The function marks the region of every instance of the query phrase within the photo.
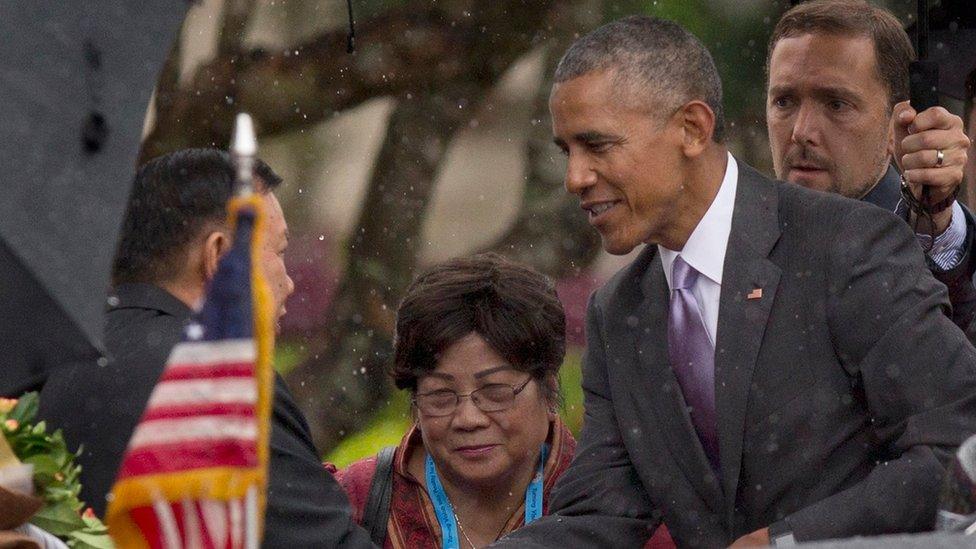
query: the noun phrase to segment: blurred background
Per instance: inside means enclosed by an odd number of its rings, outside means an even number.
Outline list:
[[[493,250],[536,267],[555,280],[567,311],[570,347],[562,375],[565,419],[577,433],[582,415],[579,375],[584,309],[589,293],[630,258],[606,256],[575,201],[561,189],[565,161],[551,141],[547,101],[554,64],[573,38],[624,14],[646,13],[676,20],[694,32],[712,51],[723,79],[731,152],[766,173],[772,172],[764,120],[766,41],[779,15],[790,6],[787,0],[359,0],[351,2],[355,20],[355,51],[348,54],[349,18],[347,0],[207,0],[192,6],[148,109],[142,160],[191,145],[227,147],[234,113],[247,110],[257,120],[261,155],[286,181],[279,194],[290,225],[291,241],[286,260],[297,287],[284,318],[276,365],[285,375],[326,458],[341,466],[397,442],[410,422],[409,401],[387,379],[395,309],[401,295],[417,270],[453,256]],[[917,8],[913,0],[878,1],[910,25]]]

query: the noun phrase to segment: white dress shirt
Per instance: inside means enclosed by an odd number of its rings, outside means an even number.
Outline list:
[[[671,286],[672,266],[676,257],[680,255],[688,265],[697,270],[700,274],[692,290],[702,312],[705,326],[714,348],[716,338],[723,268],[731,227],[738,177],[737,161],[728,153],[728,162],[724,177],[715,198],[691,234],[682,250],[674,251],[658,245],[669,290]]]

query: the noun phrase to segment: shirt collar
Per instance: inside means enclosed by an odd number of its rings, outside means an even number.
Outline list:
[[[727,166],[720,188],[710,206],[691,234],[682,250],[674,251],[658,245],[668,285],[671,286],[671,272],[674,259],[680,254],[687,263],[707,278],[720,285],[722,281],[722,276],[727,246],[730,233],[738,178],[737,162],[729,152]]]
[[[901,199],[901,192],[900,175],[892,162],[883,176],[876,184],[861,200],[881,207],[889,211],[895,212]]]
[[[137,308],[157,310],[183,320],[188,319],[193,311],[184,303],[161,287],[146,283],[122,283],[114,288],[110,296],[108,310],[132,308]]]

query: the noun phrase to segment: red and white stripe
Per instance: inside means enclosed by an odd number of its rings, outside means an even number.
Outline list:
[[[255,467],[259,464],[257,448],[259,432],[255,409],[258,399],[257,383],[254,374],[256,355],[255,341],[247,339],[180,343],[173,350],[165,370],[130,441],[128,451],[119,474],[119,479],[150,474],[175,473],[210,467]],[[235,549],[256,548],[258,544],[257,487],[251,487],[245,498],[231,501],[199,500],[188,499],[171,503],[160,497],[153,505],[130,510],[131,516],[155,549],[177,549],[187,547],[207,549]]]

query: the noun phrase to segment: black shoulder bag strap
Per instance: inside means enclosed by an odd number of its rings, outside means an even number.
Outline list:
[[[396,447],[390,446],[382,449],[377,456],[377,464],[370,487],[364,511],[362,526],[366,528],[373,543],[382,548],[386,539],[392,492],[393,466],[393,460]]]

